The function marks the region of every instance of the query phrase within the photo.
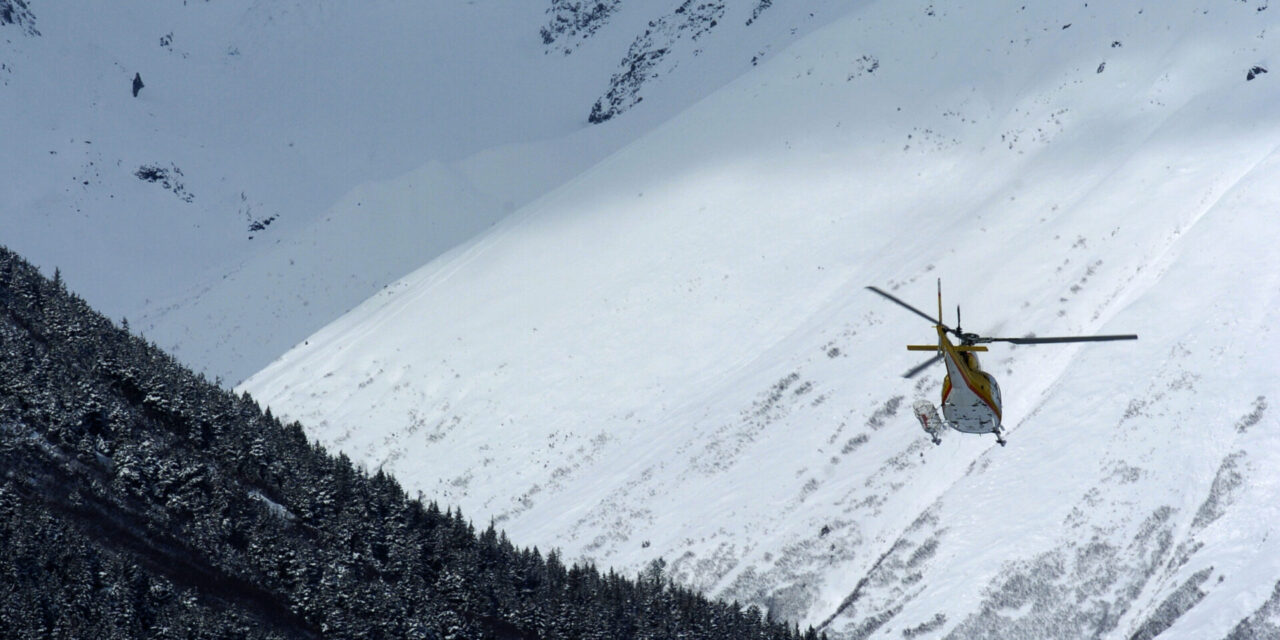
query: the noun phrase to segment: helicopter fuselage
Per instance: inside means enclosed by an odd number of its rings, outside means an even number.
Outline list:
[[[949,341],[943,328],[938,327],[939,345],[948,373],[944,379],[942,393],[942,413],[950,427],[962,432],[975,434],[998,433],[1001,423],[1001,404],[1000,391],[995,379],[981,369],[974,351],[985,348],[974,348],[969,345],[954,345]]]
[[[1006,444],[1001,425],[1002,415],[1000,391],[994,377],[982,371],[975,353],[987,351],[986,343],[1001,342],[1022,345],[1137,340],[1136,334],[1043,337],[1031,335],[1019,338],[985,336],[974,333],[965,333],[960,327],[960,310],[957,305],[957,326],[953,330],[942,322],[941,279],[938,283],[938,309],[936,319],[884,290],[871,286],[866,288],[935,325],[938,336],[938,346],[907,344],[908,351],[934,352],[934,356],[904,374],[904,378],[911,378],[942,359],[947,369],[942,391],[942,411],[944,418],[940,418],[935,407],[925,399],[918,399],[913,405],[914,413],[935,444],[941,444],[940,433],[948,426],[958,431],[973,434],[994,433],[1000,446]],[[947,336],[948,332],[960,340],[960,345],[952,344]]]

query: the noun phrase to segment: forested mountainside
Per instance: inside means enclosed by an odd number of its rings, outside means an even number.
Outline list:
[[[298,423],[283,425],[246,395],[237,396],[184,369],[174,359],[93,311],[55,276],[51,281],[14,253],[0,247],[0,561],[0,635],[12,638],[82,637],[295,638],[814,638],[818,635],[762,619],[758,609],[711,601],[672,584],[659,563],[633,580],[588,566],[562,564],[555,551],[518,548],[491,525],[479,532],[458,512],[406,494],[395,480],[381,473],[371,476],[309,442]]]

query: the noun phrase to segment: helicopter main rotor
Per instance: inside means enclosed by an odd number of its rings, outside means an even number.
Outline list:
[[[1020,345],[1051,344],[1129,340],[1137,340],[1137,334],[1125,334],[1082,336],[1063,336],[1041,337],[1031,336],[1016,338],[982,336],[975,333],[961,331],[959,322],[960,310],[957,306],[957,325],[954,329],[942,323],[941,318],[935,318],[900,299],[874,286],[867,286],[866,288],[917,315],[958,339],[962,345],[968,346],[1002,342]],[[941,360],[943,356],[939,354],[910,370],[903,377],[910,378]]]
[[[903,378],[912,379],[921,372],[939,362],[943,359],[943,355],[940,353],[925,361],[903,374]]]
[[[888,293],[874,286],[867,286],[866,288],[899,305],[925,319],[933,325],[940,326],[947,332],[957,336],[958,339],[962,336],[955,330],[941,323],[941,319],[932,317],[915,307]]]

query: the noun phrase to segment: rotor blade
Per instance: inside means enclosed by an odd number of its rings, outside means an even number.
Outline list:
[[[988,338],[983,341],[994,341],[1007,342],[1015,344],[1037,344],[1060,343],[1089,342],[1115,341],[1122,340],[1135,340],[1139,337],[1134,334],[1118,335],[1083,336],[1063,337],[1037,337],[1015,338]]]
[[[915,367],[904,374],[903,377],[908,379],[912,378],[927,368],[935,364],[941,360],[943,355],[939,354]]]
[[[867,286],[866,288],[882,296],[925,319],[932,324],[938,324],[939,319],[931,317],[927,314],[913,306],[910,305],[896,297],[874,286]],[[948,332],[951,329],[947,328]]]

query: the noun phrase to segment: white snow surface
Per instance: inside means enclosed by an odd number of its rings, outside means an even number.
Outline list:
[[[0,175],[0,240],[51,274],[58,268],[71,290],[210,376],[236,383],[374,293],[580,172],[751,67],[751,56],[794,40],[821,24],[833,1],[770,9],[748,29],[738,17],[750,7],[727,10],[737,28],[731,37],[722,25],[695,38],[689,25],[668,20],[650,45],[671,51],[636,94],[645,100],[601,126],[587,124],[593,101],[605,94],[625,55],[650,22],[675,16],[679,3],[621,5],[587,34],[570,32],[545,45],[539,30],[555,18],[545,2],[374,0],[193,0],[181,2],[32,1],[20,24],[0,25]],[[143,181],[135,174],[145,166],[166,171],[169,183]],[[136,72],[146,85],[135,99],[129,90]]]
[[[476,238],[427,264],[316,333],[241,386],[280,416],[299,420],[321,441],[484,523],[491,519],[518,541],[634,573],[660,557],[676,581],[826,631],[833,637],[1220,637],[1273,630],[1280,565],[1280,515],[1275,327],[1280,317],[1280,111],[1280,85],[1268,74],[1246,82],[1249,68],[1270,65],[1279,14],[1262,3],[939,3],[883,1],[845,4],[841,15]],[[982,362],[1002,383],[1010,444],[954,433],[933,446],[905,409],[919,396],[937,401],[942,368],[907,381],[899,375],[918,360],[902,346],[931,340],[929,325],[863,289],[874,283],[931,312],[938,277],[948,306],[963,303],[965,329],[1007,336],[1138,332],[1138,342],[1030,347],[995,345]]]
[[[425,265],[318,332],[241,385],[279,416],[300,420],[318,440],[483,523],[492,519],[517,541],[634,573],[660,557],[676,581],[845,638],[1030,637],[1265,637],[1280,608],[1280,523],[1276,326],[1280,316],[1280,117],[1276,74],[1245,80],[1248,69],[1272,64],[1279,13],[1262,2],[1014,3],[980,0],[946,3],[883,1],[845,3],[839,16],[476,238]],[[950,323],[961,302],[966,330],[1001,336],[1139,333],[1137,342],[1021,347],[994,345],[982,362],[1001,382],[1009,446],[953,432],[935,448],[906,409],[919,396],[937,402],[942,367],[909,381],[899,375],[919,360],[902,346],[932,340],[927,323],[863,289],[876,284],[930,312],[940,277]]]

